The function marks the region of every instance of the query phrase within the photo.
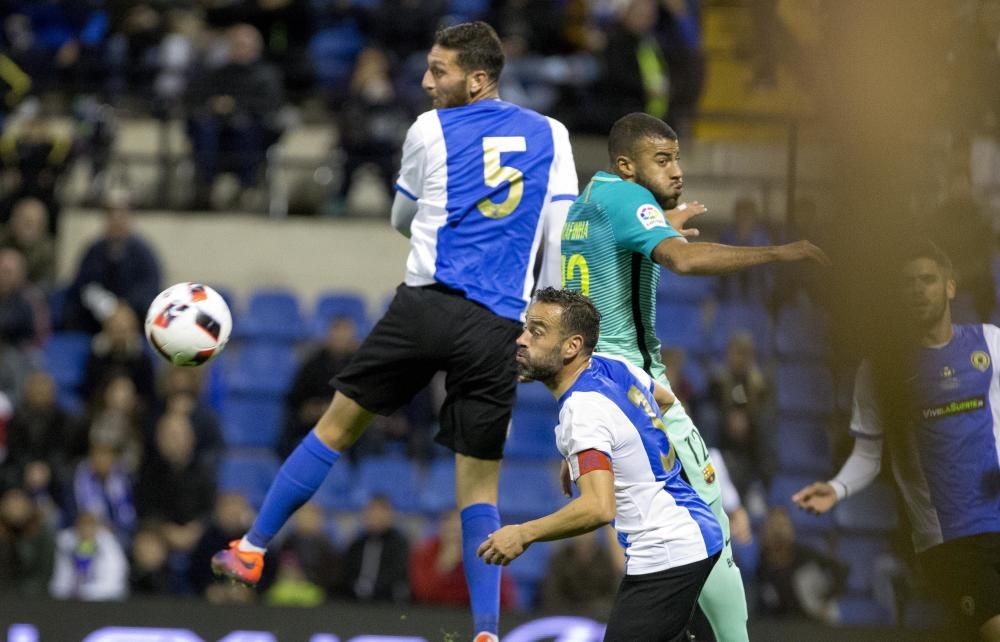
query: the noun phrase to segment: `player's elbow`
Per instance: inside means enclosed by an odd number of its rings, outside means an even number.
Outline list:
[[[660,256],[654,256],[654,260],[658,263],[666,267],[674,273],[682,275],[688,275],[696,272],[696,263],[692,254],[689,250],[688,244],[672,243],[669,248],[663,248],[662,252],[658,247],[656,253]]]
[[[595,528],[608,524],[615,518],[616,512],[614,497],[608,498],[594,497],[590,503],[590,507],[589,514]]]

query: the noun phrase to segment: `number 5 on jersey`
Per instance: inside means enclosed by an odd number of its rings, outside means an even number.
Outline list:
[[[484,166],[484,180],[486,185],[490,187],[498,187],[506,182],[510,184],[507,197],[502,203],[495,203],[489,198],[485,198],[477,203],[478,210],[486,217],[496,219],[503,218],[513,213],[520,203],[523,195],[523,173],[514,167],[501,165],[501,154],[512,152],[525,152],[527,148],[525,136],[499,136],[497,137],[484,137],[482,141]]]

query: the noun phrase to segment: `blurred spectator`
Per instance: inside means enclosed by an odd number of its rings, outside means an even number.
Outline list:
[[[733,224],[721,232],[719,242],[727,245],[740,246],[763,246],[770,245],[770,239],[767,231],[760,222],[760,215],[757,203],[754,199],[744,197],[737,200],[732,208]],[[774,276],[770,266],[759,266],[745,270],[723,275],[720,284],[720,294],[723,299],[756,303],[768,301],[773,288]]]
[[[430,47],[434,34],[441,25],[446,5],[445,0],[383,0],[373,14],[370,27],[373,39],[381,47],[391,54],[394,64],[398,65],[404,62],[413,54],[424,54]]]
[[[187,415],[167,414],[160,419],[157,425],[154,444],[142,468],[136,494],[140,517],[156,524],[171,551],[187,553],[193,549],[203,535],[215,502],[216,484],[213,472],[196,458],[194,432]]]
[[[91,448],[87,458],[77,465],[73,481],[73,496],[77,515],[89,514],[111,528],[115,537],[125,545],[129,542],[136,526],[136,512],[133,500],[132,482],[125,471],[115,450],[112,446],[96,442]]]
[[[773,309],[779,309],[785,305],[794,304],[804,297],[814,303],[824,303],[822,281],[825,275],[825,267],[809,263],[795,264],[779,264],[775,266],[776,280],[773,297]],[[787,243],[807,239],[822,247],[829,247],[829,235],[823,220],[819,215],[816,202],[809,198],[800,198],[795,203],[792,210],[788,212],[785,224],[780,234],[780,243]]]
[[[22,596],[40,598],[46,595],[54,564],[55,538],[41,510],[24,490],[10,489],[0,497],[0,593],[11,590]]]
[[[110,195],[105,208],[105,226],[103,236],[87,249],[67,294],[64,313],[66,329],[95,334],[120,305],[128,305],[137,319],[144,319],[150,304],[160,290],[160,267],[153,248],[132,230],[131,210],[126,195],[120,191]]]
[[[33,197],[27,197],[15,202],[7,229],[0,233],[0,248],[9,247],[17,250],[24,256],[26,265],[26,278],[29,283],[45,292],[51,290],[55,280],[55,247],[48,230],[48,209],[42,201]]]
[[[40,342],[44,333],[38,299],[29,288],[26,281],[26,267],[23,255],[13,248],[2,248],[0,252],[0,343],[15,347],[22,347],[28,344]]]
[[[374,47],[361,52],[355,66],[347,99],[340,113],[340,141],[345,157],[342,180],[337,198],[332,205],[331,215],[343,214],[355,172],[364,165],[369,164],[378,168],[388,196],[392,194],[399,152],[412,120],[411,114],[397,97],[390,73],[390,63],[384,51]]]
[[[252,188],[257,185],[259,171],[265,160],[267,148],[280,137],[278,113],[284,102],[281,74],[273,65],[261,59],[263,45],[260,33],[251,25],[239,24],[227,29],[228,59],[220,68],[206,70],[192,81],[188,98],[191,113],[188,129],[194,151],[197,184],[196,207],[203,208],[209,206],[212,187],[218,173],[227,169],[236,169],[242,189]]]
[[[161,2],[126,2],[122,0],[110,0],[108,4],[111,35],[108,40],[107,51],[108,78],[107,89],[112,98],[130,93],[134,95],[149,95],[150,81],[156,70],[157,48],[165,34],[166,20]]]
[[[770,509],[762,527],[760,564],[757,573],[759,607],[764,614],[771,616],[807,616],[824,622],[835,623],[838,618],[835,596],[842,591],[846,577],[846,570],[834,559],[798,544],[793,524],[784,508],[775,507]]]
[[[458,511],[453,510],[442,514],[438,524],[438,533],[424,541],[416,547],[409,559],[410,585],[414,601],[418,603],[440,605],[469,605],[469,594],[465,578],[462,551],[461,517]],[[502,609],[514,608],[516,604],[515,586],[509,575],[505,571],[501,576],[500,596]]]
[[[358,348],[357,327],[352,319],[343,317],[332,319],[320,348],[302,363],[294,378],[286,398],[285,424],[278,445],[278,454],[283,457],[288,456],[301,440],[315,425],[330,404],[334,391],[330,382],[350,360]]]
[[[23,397],[7,427],[7,457],[3,465],[4,474],[0,481],[1,488],[6,480],[7,486],[22,486],[34,496],[46,496],[56,503],[61,503],[61,489],[68,480],[69,418],[57,402],[55,382],[45,371],[35,371],[28,376],[25,382]]]
[[[701,42],[700,0],[661,0],[661,18],[660,23],[661,41],[669,73],[670,85],[669,89],[670,97],[666,120],[684,139],[691,131],[705,80],[705,60]]]
[[[121,463],[129,473],[137,471],[144,451],[143,426],[145,416],[143,407],[135,389],[135,385],[128,376],[115,376],[109,380],[103,388],[97,390],[90,402],[90,410],[75,429],[70,445],[70,456],[78,456],[86,453],[90,446],[95,443],[112,446],[120,456]]]
[[[167,14],[167,31],[156,51],[158,72],[153,83],[154,92],[158,99],[167,107],[179,106],[182,97],[186,92],[192,71],[196,63],[198,48],[204,27],[203,23],[197,12],[183,9],[174,9]]]
[[[128,594],[128,562],[121,545],[96,515],[84,512],[77,516],[74,526],[60,532],[56,540],[55,570],[49,586],[50,595],[58,599],[76,599],[92,601],[125,599]]]
[[[602,540],[606,529],[602,528],[573,538],[562,544],[550,559],[542,586],[541,607],[550,612],[573,613],[595,617],[602,617],[609,612],[622,576],[611,556],[621,552],[617,549],[612,551]]]
[[[555,30],[564,23],[566,10],[565,3],[558,0],[508,0],[504,2],[494,2],[486,21],[494,27],[502,39],[517,38],[523,42],[525,50],[537,55],[546,56],[571,53],[572,47],[563,33]]]
[[[14,61],[11,57],[5,54],[0,54],[0,91],[3,95],[0,101],[0,129],[2,129],[9,111],[17,106],[31,88],[31,79]]]
[[[295,513],[293,520],[293,529],[282,548],[282,553],[294,553],[296,563],[301,569],[305,579],[319,587],[327,594],[332,594],[336,589],[341,563],[337,553],[324,527],[322,510],[314,502],[306,504]]]
[[[33,197],[44,202],[49,212],[47,228],[52,238],[58,234],[60,205],[55,193],[58,181],[68,167],[74,144],[70,137],[54,128],[49,117],[43,114],[37,101],[31,100],[23,103],[16,116],[8,119],[7,126],[0,140],[0,161],[2,165],[2,181],[4,197],[0,204],[0,220],[8,221],[14,204],[24,198]]]
[[[90,399],[96,392],[104,389],[110,380],[119,377],[126,377],[131,380],[143,404],[149,407],[155,399],[154,379],[152,358],[144,348],[144,338],[135,314],[129,306],[119,305],[103,324],[103,330],[93,337],[81,384],[80,394],[85,399]]]
[[[202,399],[202,390],[205,370],[200,368],[170,367],[163,368],[159,398],[164,400],[156,415],[179,414],[187,416],[194,430],[196,458],[210,468],[215,468],[225,448],[219,420],[215,413]]]
[[[685,368],[687,361],[687,354],[683,348],[663,346],[661,350],[661,354],[667,377],[676,398],[681,401],[690,416],[696,416],[699,402],[695,385],[685,374]]]
[[[394,602],[400,603],[409,601],[409,593],[407,563],[409,544],[405,536],[396,525],[396,516],[390,501],[381,495],[370,498],[363,514],[363,531],[348,547],[343,556],[343,588],[348,595],[360,601]]]
[[[247,596],[242,590],[231,591],[226,589],[229,583],[216,583],[211,569],[210,561],[213,554],[228,545],[230,541],[241,538],[253,521],[254,513],[244,496],[233,493],[219,494],[216,500],[211,521],[191,554],[188,570],[188,581],[195,593],[201,595],[208,593],[210,600],[217,602],[225,602],[253,600],[252,589]],[[265,591],[273,579],[277,564],[270,550],[265,556],[265,568],[261,581],[258,586]]]
[[[129,585],[131,596],[151,596],[175,594],[181,593],[181,589],[168,564],[169,551],[165,540],[155,528],[142,528],[134,536],[131,549]]]
[[[277,606],[315,607],[323,603],[326,598],[325,591],[314,582],[308,579],[295,551],[285,550],[279,554],[279,566],[274,584],[266,593],[265,600],[268,605]]]

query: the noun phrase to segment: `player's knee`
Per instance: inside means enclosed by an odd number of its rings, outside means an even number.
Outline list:
[[[333,400],[315,427],[315,434],[324,444],[333,449],[340,451],[347,449],[358,440],[371,421],[373,414],[346,396],[338,393]]]

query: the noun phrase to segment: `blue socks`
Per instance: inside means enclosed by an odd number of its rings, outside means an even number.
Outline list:
[[[483,631],[498,634],[498,624],[499,620],[501,567],[487,564],[477,556],[478,547],[492,533],[500,528],[501,524],[497,506],[481,503],[469,506],[461,511],[464,571],[470,595],[475,634]]]
[[[329,448],[316,436],[314,431],[310,431],[281,467],[266,496],[260,511],[251,529],[247,534],[246,540],[255,546],[265,548],[294,512],[310,499],[325,479],[330,469],[340,456],[340,453]]]

